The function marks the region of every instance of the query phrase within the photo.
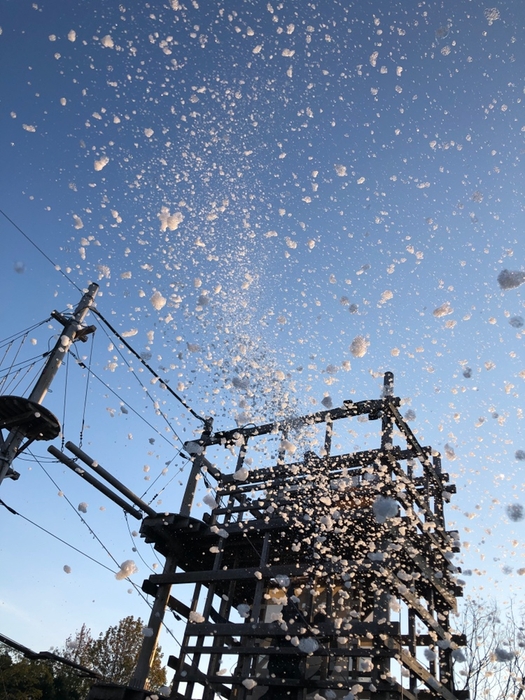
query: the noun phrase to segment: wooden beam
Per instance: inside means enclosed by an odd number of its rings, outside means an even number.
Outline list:
[[[397,652],[400,662],[409,669],[435,693],[446,700],[457,700],[457,696],[439,681],[421,664],[398,644],[398,642],[390,637],[383,639],[385,645],[388,648]]]

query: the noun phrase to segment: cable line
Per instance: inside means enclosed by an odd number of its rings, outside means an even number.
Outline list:
[[[134,537],[131,530],[128,518],[128,514],[124,512],[124,515],[129,536],[133,546],[132,549],[139,557],[143,563],[153,574],[155,570],[148,564],[140,552],[139,552],[137,546],[136,548]]]
[[[81,293],[83,292],[68,275],[62,270],[60,266],[55,263],[15,222],[0,208],[0,215],[1,213],[10,224],[40,253],[47,261],[53,265],[54,269],[62,274],[70,284],[71,284]]]
[[[155,499],[157,499],[167,488],[177,476],[183,472],[190,460],[186,459],[184,463],[165,485],[149,500],[148,505],[151,505]],[[145,498],[144,497],[159,478],[163,475],[163,470],[155,479],[142,495],[141,498]],[[180,455],[180,449],[177,454],[173,459]]]
[[[149,398],[157,413],[161,415],[164,420],[171,431],[183,446],[183,441],[177,433],[175,429],[169,420],[165,412],[162,411],[156,406],[158,402],[153,398],[148,389],[140,379],[138,375],[118,347],[114,347],[122,360],[130,370],[133,376],[147,396]],[[109,340],[110,337],[104,328],[104,331]],[[161,381],[165,387],[165,385],[161,379]]]
[[[78,553],[114,574],[117,573],[107,566],[61,538],[15,510],[9,506],[2,500],[0,498],[0,505],[4,507],[12,514],[20,517],[37,528]]]
[[[13,394],[16,390],[17,388],[27,377],[34,367],[34,363],[30,363],[25,369],[25,373],[20,377],[15,385],[10,389],[10,393]],[[11,383],[15,380],[21,370],[19,370],[16,374]]]
[[[3,348],[7,344],[14,342],[15,340],[23,335],[26,335],[40,326],[51,321],[52,317],[50,316],[44,320],[34,324],[31,326],[8,337],[3,339],[0,343],[0,348]]]
[[[85,369],[93,376],[124,405],[128,408],[148,426],[171,446],[173,447],[173,443],[130,405],[114,390],[89,367],[80,359],[72,349],[70,349],[70,353],[82,369]]]
[[[2,379],[8,376],[12,370],[17,369],[22,369],[26,364],[34,363],[39,360],[44,360],[51,353],[47,352],[46,353],[37,355],[27,359],[11,365],[9,369],[10,370],[6,370],[5,374],[0,375],[1,380]]]
[[[83,405],[82,414],[82,419],[81,426],[79,434],[79,446],[81,449],[83,442],[83,437],[85,425],[86,409],[87,405],[89,385],[90,374],[91,373],[87,372],[86,381],[86,385]],[[91,340],[89,361],[89,365],[91,365],[93,352],[95,334],[91,334]]]
[[[132,347],[111,325],[96,308],[91,309],[115,335],[136,358],[149,370],[152,375],[156,377],[169,392],[177,400],[196,418],[206,424],[206,419],[201,416],[192,409],[162,378],[153,368],[149,366],[141,356]]]
[[[100,545],[119,569],[120,569],[120,565],[118,562],[98,536],[89,525],[85,519],[71,501],[67,497],[62,490],[36,457],[28,450],[42,470],[61,494],[77,516],[86,527],[91,535]]]
[[[118,573],[107,566],[66,541],[10,507],[4,501],[0,499],[0,505],[7,509],[11,514],[16,515],[66,546],[115,575]],[[149,608],[152,609],[153,606],[144,595],[140,587],[128,577],[125,579],[134,587],[136,591]],[[173,633],[163,621],[163,627],[179,646],[182,646]],[[111,558],[115,561],[113,557]]]

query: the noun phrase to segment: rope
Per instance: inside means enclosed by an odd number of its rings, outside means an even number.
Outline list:
[[[93,308],[92,310],[114,334],[125,346],[148,370],[152,375],[156,377],[175,399],[179,401],[193,416],[204,423],[206,423],[206,419],[201,416],[197,413],[167,384],[157,372],[146,363],[143,359],[111,325],[102,315],[97,309]]]
[[[34,362],[27,367],[26,372],[22,375],[18,381],[12,389],[10,393],[14,393],[17,388],[28,375],[34,367]],[[18,376],[20,369],[15,376],[13,380],[13,382],[17,375]]]
[[[46,319],[42,321],[38,322],[27,328],[3,339],[0,343],[0,348],[4,347],[4,345],[8,344],[12,344],[12,342],[23,335],[28,334],[32,331],[50,321],[52,317],[51,316]]]
[[[0,209],[0,214],[2,214],[7,221],[31,244],[47,261],[53,265],[54,269],[64,276],[68,282],[74,286],[78,291],[82,293],[82,291],[61,268],[32,240],[5,212]]]
[[[79,435],[79,447],[82,447],[85,424],[86,409],[87,405],[88,394],[90,375],[88,370],[86,380],[86,385],[83,406],[81,427]],[[94,334],[91,334],[91,340],[89,361],[89,365],[91,365],[93,352],[94,342]]]
[[[118,353],[121,359],[131,371],[132,375],[153,405],[155,409],[155,412],[162,416],[162,417],[171,431],[181,444],[183,444],[183,440],[177,433],[175,429],[169,420],[165,412],[160,409],[160,405],[155,400],[148,389],[140,379],[135,370],[125,357],[119,348],[115,347],[116,352]],[[103,329],[109,340],[110,337],[106,330]]]
[[[22,348],[29,333],[25,333],[22,339],[13,359],[9,368],[7,372],[7,376],[12,372],[15,361],[17,358]]]
[[[71,348],[70,353],[74,358],[79,366],[84,369],[85,369],[93,376],[109,391],[116,397],[128,408],[156,433],[169,444],[173,446],[171,441],[149,422],[129,404],[115,391],[90,368],[83,363],[74,352]]]
[[[112,573],[116,573],[107,566],[61,538],[20,513],[13,509],[0,499],[0,505],[6,508],[10,513],[19,517],[36,527],[42,531],[68,547],[102,567],[111,572]]]

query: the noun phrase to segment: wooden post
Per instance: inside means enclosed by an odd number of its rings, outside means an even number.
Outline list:
[[[39,404],[43,402],[49,388],[71,345],[82,333],[82,323],[93,303],[99,287],[96,283],[91,283],[88,289],[77,306],[71,318],[66,318],[56,313],[52,314],[64,325],[64,330],[54,347],[29,397],[30,401]],[[18,453],[21,444],[24,439],[24,434],[16,425],[10,432],[0,448],[0,484],[2,483]]]

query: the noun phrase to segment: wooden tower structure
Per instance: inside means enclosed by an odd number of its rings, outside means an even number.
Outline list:
[[[150,576],[143,589],[156,597],[150,625],[160,618],[166,605],[186,621],[179,653],[168,660],[174,674],[170,697],[176,700],[227,698],[231,700],[413,700],[469,697],[455,690],[452,668],[454,651],[466,641],[451,632],[449,617],[461,592],[451,560],[459,545],[456,534],[445,529],[444,504],[456,490],[442,470],[440,455],[419,442],[399,410],[400,399],[394,396],[392,374],[387,372],[381,399],[345,403],[292,421],[213,432],[209,423],[199,440],[185,444],[193,465],[180,513],[145,517],[140,534],[167,558],[164,573]],[[333,434],[343,435],[342,426],[356,420],[376,425],[380,443],[373,449],[345,451],[343,445],[334,446]],[[213,510],[203,518],[194,517],[193,501],[204,483],[208,486],[204,500]],[[261,457],[256,447],[271,438],[279,448]],[[228,473],[223,469],[220,454],[226,450],[235,467]],[[140,669],[133,685],[142,687]],[[151,644],[142,662],[154,651]]]

